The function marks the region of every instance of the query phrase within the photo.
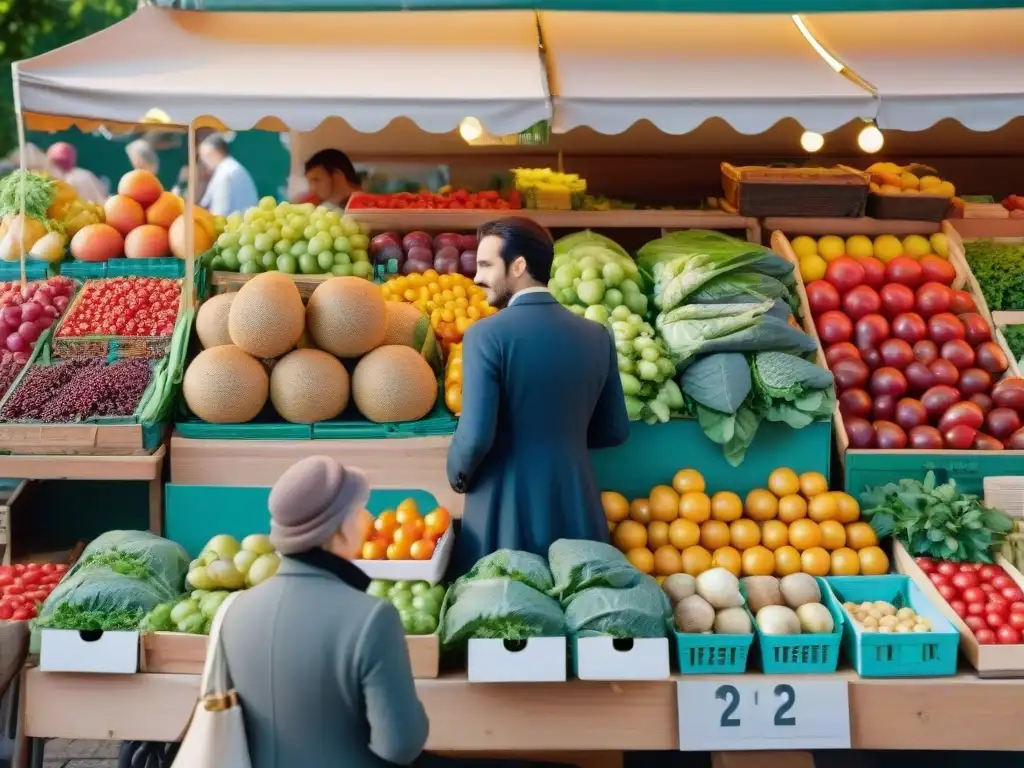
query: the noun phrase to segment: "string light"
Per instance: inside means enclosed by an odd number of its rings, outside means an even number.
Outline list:
[[[812,153],[821,150],[824,144],[824,137],[819,133],[811,131],[804,131],[800,138],[801,147],[807,152]]]
[[[865,153],[874,154],[881,150],[884,144],[884,136],[877,126],[871,123],[863,128],[858,136],[858,145]]]
[[[466,117],[460,122],[459,129],[460,136],[469,144],[481,138],[483,134],[483,127],[479,120],[473,117]]]

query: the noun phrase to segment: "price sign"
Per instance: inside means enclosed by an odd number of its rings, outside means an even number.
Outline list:
[[[847,681],[800,680],[792,677],[766,676],[749,682],[730,677],[720,682],[680,681],[677,685],[680,751],[726,751],[791,749],[849,749],[851,744]]]

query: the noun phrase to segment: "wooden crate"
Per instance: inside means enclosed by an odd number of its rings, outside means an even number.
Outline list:
[[[898,572],[907,575],[944,616],[950,620],[960,633],[960,649],[981,678],[1024,678],[1024,645],[980,645],[975,638],[974,634],[943,597],[900,542],[893,539],[894,565]],[[1024,591],[1024,577],[1013,564],[998,554],[994,562],[1005,570],[1017,585]]]
[[[208,638],[206,636],[171,632],[159,632],[140,635],[140,672],[171,674],[202,674],[205,661]],[[439,677],[440,655],[440,645],[439,636],[435,634],[417,636],[407,635],[406,639],[414,678],[419,679],[433,679]]]
[[[998,509],[1015,518],[1024,518],[1024,476],[992,476],[984,478],[984,502],[986,506]]]
[[[0,423],[0,449],[12,454],[29,455],[40,455],[143,456],[150,455],[162,441],[166,425],[119,424],[115,425],[87,424],[36,424]]]

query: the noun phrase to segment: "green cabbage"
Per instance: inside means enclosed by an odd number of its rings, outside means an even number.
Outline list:
[[[618,588],[631,586],[639,582],[642,574],[628,562],[622,552],[608,544],[586,540],[559,539],[549,546],[549,560],[555,584],[550,593],[565,603],[574,595],[584,590],[595,587],[607,587]]]
[[[569,631],[572,635],[585,637],[602,635],[620,638],[653,638],[664,637],[666,633],[666,623],[671,614],[671,605],[665,593],[651,576],[641,575],[635,584],[626,588],[595,587],[581,591],[572,597],[565,609],[566,623]]]
[[[564,612],[555,600],[522,582],[507,578],[495,578],[465,581],[460,578],[450,593],[440,628],[441,642],[448,649],[460,647],[472,638],[491,639],[524,640],[535,637],[550,637],[565,636],[566,632]]]
[[[554,581],[547,563],[543,557],[531,553],[508,549],[502,549],[480,559],[474,566],[460,581],[469,581],[479,579],[507,578],[521,582],[539,591],[547,593],[554,587]]]

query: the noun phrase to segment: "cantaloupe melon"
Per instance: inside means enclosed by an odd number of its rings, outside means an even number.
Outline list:
[[[411,347],[420,353],[436,371],[440,371],[441,361],[440,349],[428,317],[411,304],[386,301],[387,325],[381,346],[388,345],[402,345]]]
[[[316,346],[339,357],[359,357],[380,345],[387,329],[387,308],[379,287],[362,278],[352,277],[335,277],[323,282],[315,289],[308,302],[306,310],[306,323],[311,337]]]
[[[265,358],[277,357],[292,350],[302,334],[305,321],[305,311],[299,290],[292,280],[280,272],[268,272],[256,275],[241,287],[231,304],[229,315],[229,334],[232,342],[254,357]]]
[[[281,358],[274,367],[271,375],[270,388],[271,401],[280,416],[287,421],[294,423],[310,423],[332,419],[342,412],[348,404],[350,387],[348,373],[340,361],[329,353],[315,349],[298,349]]]
[[[434,408],[438,391],[436,375],[424,358],[410,347],[399,345],[387,345],[373,350],[358,362],[352,376],[352,395],[359,412],[372,422],[382,423],[412,421],[423,418]]]
[[[196,315],[195,323],[196,333],[203,348],[208,349],[216,346],[233,344],[228,329],[229,312],[236,293],[228,292],[211,297],[201,305]]]
[[[221,345],[202,351],[187,368],[183,381],[183,392],[187,405],[196,416],[209,423],[227,424],[248,422],[257,416],[265,405],[269,390],[269,378],[262,364],[235,345]]]

